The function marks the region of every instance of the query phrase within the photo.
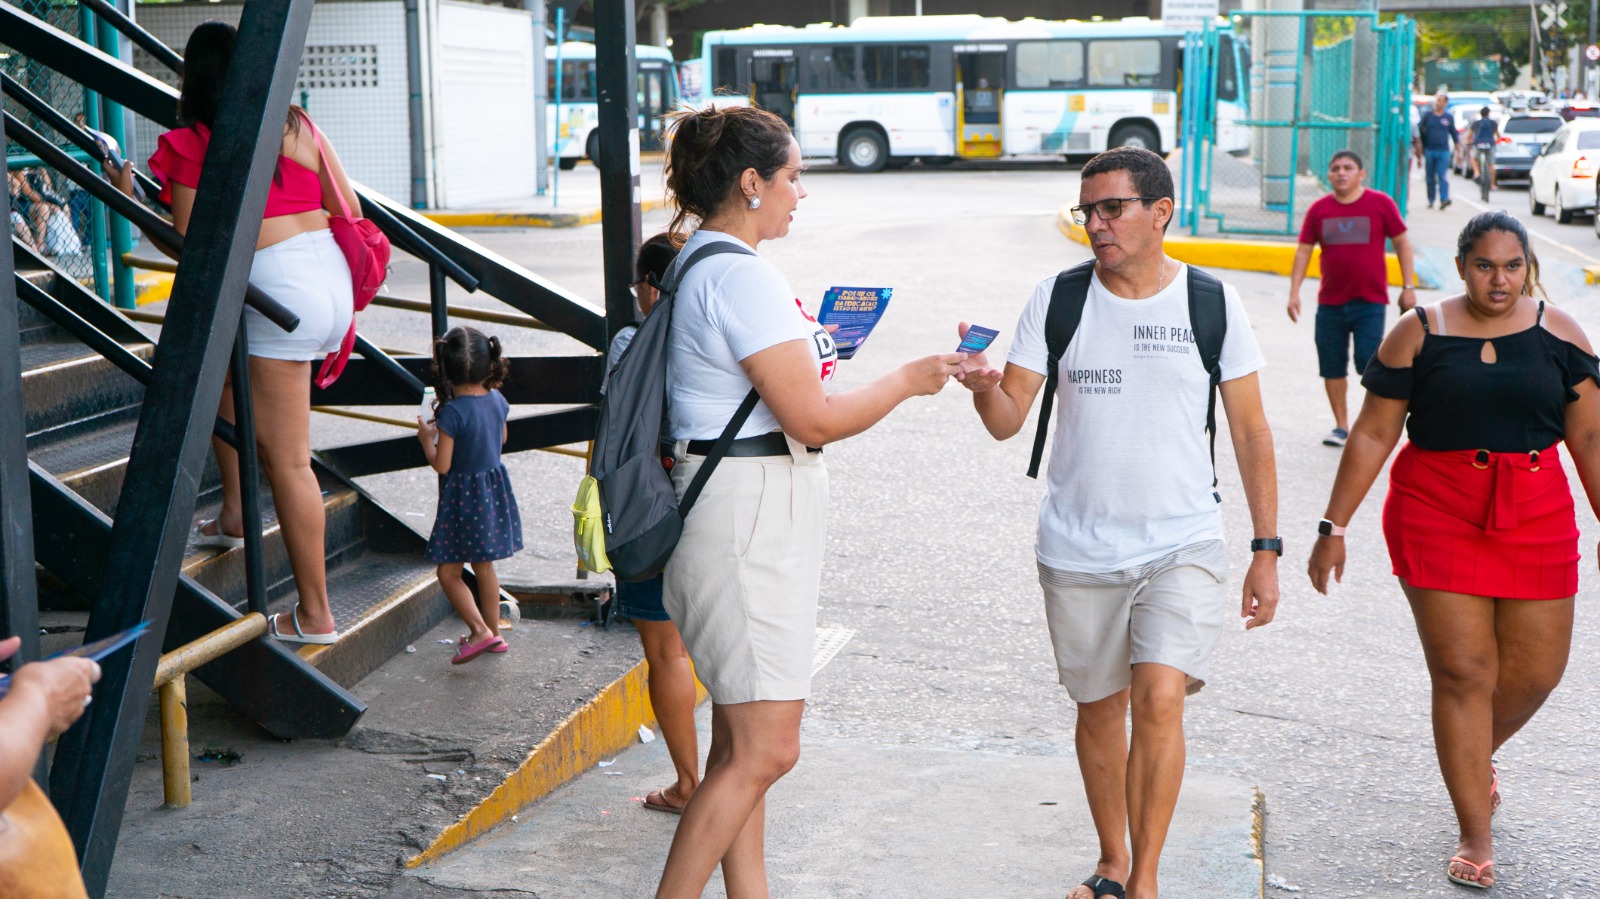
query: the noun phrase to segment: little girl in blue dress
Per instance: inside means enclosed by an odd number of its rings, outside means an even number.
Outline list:
[[[508,403],[498,390],[508,371],[498,340],[469,327],[455,327],[434,343],[432,372],[438,399],[435,404],[436,423],[418,418],[418,437],[428,461],[440,475],[436,521],[425,552],[427,560],[438,563],[437,576],[453,607],[471,631],[460,639],[452,664],[463,664],[487,652],[502,653],[510,648],[499,632],[499,582],[492,561],[508,558],[523,548],[519,510],[499,451],[507,436]],[[471,562],[479,589],[476,600],[463,579],[463,564]]]

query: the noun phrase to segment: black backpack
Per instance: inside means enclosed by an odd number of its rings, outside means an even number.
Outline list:
[[[657,301],[620,357],[612,363],[590,460],[590,476],[597,484],[604,539],[604,553],[617,579],[628,581],[648,580],[661,573],[681,535],[684,520],[716,466],[760,399],[752,388],[705,459],[680,502],[676,496],[661,445],[666,419],[666,363],[675,293],[685,274],[698,262],[720,253],[756,254],[731,242],[717,241],[674,263]]]
[[[1048,426],[1058,382],[1060,361],[1078,329],[1086,302],[1094,263],[1092,259],[1057,275],[1050,299],[1045,322],[1048,364],[1043,396],[1028,476],[1036,479],[1047,438]],[[1215,488],[1215,410],[1217,389],[1220,382],[1220,357],[1227,327],[1225,299],[1222,281],[1190,264],[1188,268],[1188,297],[1190,318],[1201,360],[1211,379],[1205,426],[1210,442]]]

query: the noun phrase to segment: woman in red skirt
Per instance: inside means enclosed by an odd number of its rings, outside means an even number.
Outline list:
[[[1538,268],[1522,224],[1504,211],[1476,216],[1458,238],[1457,265],[1467,292],[1400,318],[1362,377],[1368,395],[1348,441],[1308,568],[1315,589],[1326,594],[1329,576],[1342,577],[1345,560],[1344,530],[1405,429],[1409,438],[1393,464],[1382,521],[1395,573],[1410,603],[1431,677],[1434,736],[1442,774],[1458,819],[1460,842],[1445,871],[1454,883],[1484,889],[1495,883],[1489,819],[1501,801],[1491,755],[1532,718],[1562,676],[1570,647],[1579,553],[1573,500],[1558,445],[1565,441],[1592,506],[1600,509],[1600,370],[1586,335],[1570,316],[1536,298]]]

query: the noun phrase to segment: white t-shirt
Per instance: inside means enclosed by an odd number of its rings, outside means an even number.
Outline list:
[[[1223,539],[1222,520],[1213,487],[1213,469],[1204,428],[1210,382],[1194,341],[1188,306],[1186,265],[1162,292],[1146,300],[1129,300],[1113,295],[1093,276],[1080,325],[1061,360],[1046,494],[1041,502],[1036,549],[1039,562],[1057,570],[1098,573],[1124,570],[1201,541]],[[1222,381],[1232,380],[1260,370],[1265,363],[1235,288],[1224,284],[1227,330],[1220,359]],[[1042,375],[1047,374],[1048,356],[1044,325],[1055,277],[1038,283],[1021,317],[1007,361]]]
[[[806,312],[782,273],[761,257],[726,252],[698,262],[681,283],[675,296],[667,359],[668,433],[672,439],[713,439],[719,436],[753,386],[739,362],[748,357],[783,342],[804,340],[815,355],[819,377],[824,381],[832,380],[838,354],[831,336]],[[664,281],[671,283],[678,265],[688,260],[698,248],[714,241],[728,241],[750,249],[738,239],[723,233],[699,230],[686,242]],[[736,436],[743,438],[780,430],[777,421],[764,402],[758,404]]]

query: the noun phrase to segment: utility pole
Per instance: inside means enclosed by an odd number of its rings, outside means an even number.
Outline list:
[[[1600,0],[1590,0],[1590,6],[1588,28],[1588,39],[1585,47],[1583,84],[1586,95],[1592,103],[1595,93],[1594,84],[1595,78],[1594,74],[1596,63],[1588,58],[1588,47],[1596,44],[1597,38],[1597,15],[1600,15]]]

